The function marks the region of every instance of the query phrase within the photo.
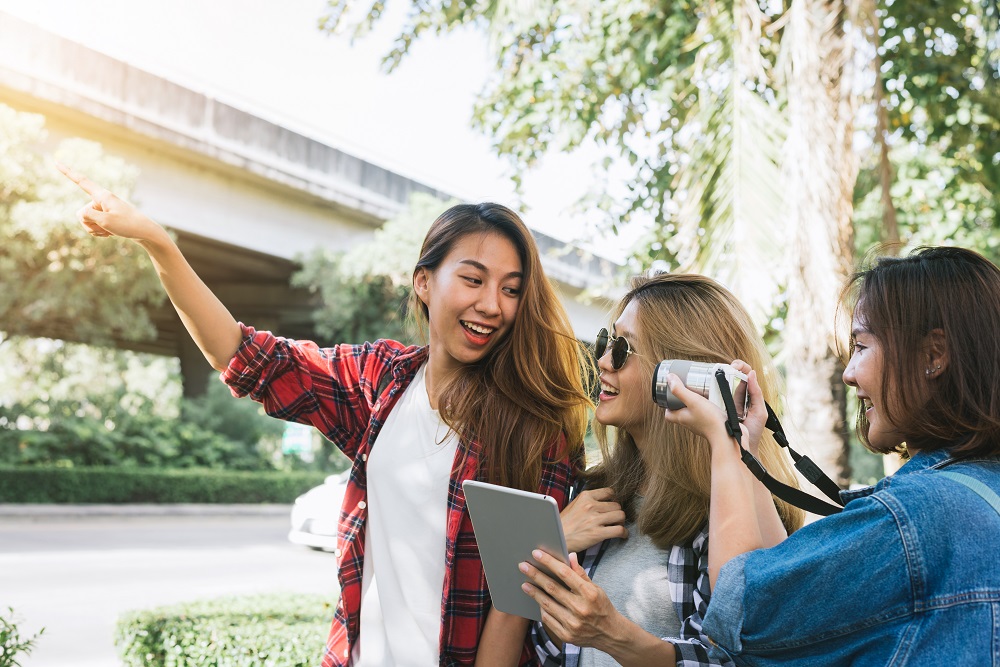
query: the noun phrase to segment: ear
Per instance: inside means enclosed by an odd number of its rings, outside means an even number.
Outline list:
[[[429,273],[425,267],[418,267],[414,270],[413,277],[413,287],[416,294],[425,306],[429,306],[429,283],[430,277]]]
[[[947,368],[949,361],[949,352],[946,338],[943,329],[937,328],[930,331],[924,339],[923,350],[923,359],[926,364],[925,369],[925,373],[928,379],[938,377]]]

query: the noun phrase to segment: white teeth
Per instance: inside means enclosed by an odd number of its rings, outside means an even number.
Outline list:
[[[620,392],[618,390],[608,385],[601,381],[600,385],[602,393],[605,393],[611,395],[616,395]]]
[[[477,333],[485,335],[492,333],[496,329],[484,327],[466,321],[462,321],[463,326]]]

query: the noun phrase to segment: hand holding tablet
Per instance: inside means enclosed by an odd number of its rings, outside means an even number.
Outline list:
[[[467,479],[462,485],[476,537],[494,607],[501,611],[534,620],[542,620],[539,605],[520,588],[527,579],[519,569],[519,563],[527,561],[545,573],[552,574],[531,555],[532,551],[538,549],[565,563],[569,561],[557,504],[552,497]]]

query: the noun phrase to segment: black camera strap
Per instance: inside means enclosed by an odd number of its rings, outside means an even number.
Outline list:
[[[765,403],[768,415],[765,427],[772,432],[777,443],[789,451],[795,466],[807,480],[837,504],[828,503],[799,489],[783,483],[771,476],[761,462],[742,446],[742,432],[729,382],[724,372],[720,369],[714,373],[720,388],[727,415],[726,424],[727,433],[736,440],[740,448],[741,459],[755,477],[775,496],[797,507],[818,515],[827,516],[840,512],[843,504],[839,494],[839,486],[824,473],[811,459],[798,453],[790,447],[779,420],[771,407]]]

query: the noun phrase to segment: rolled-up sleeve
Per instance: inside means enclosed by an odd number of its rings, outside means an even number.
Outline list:
[[[270,379],[288,368],[287,357],[275,356],[275,351],[278,341],[277,337],[267,331],[258,331],[241,323],[243,335],[241,344],[228,366],[221,374],[221,378],[229,387],[233,395],[237,397],[249,396],[259,402],[263,400]]]
[[[329,348],[320,348],[314,342],[289,340],[242,324],[243,340],[221,377],[236,397],[248,396],[262,405],[266,413],[279,419],[313,425],[351,459],[367,426],[374,400],[373,393],[382,374],[388,372],[388,362],[403,346],[392,341],[379,341],[373,344],[354,345],[339,345]]]

